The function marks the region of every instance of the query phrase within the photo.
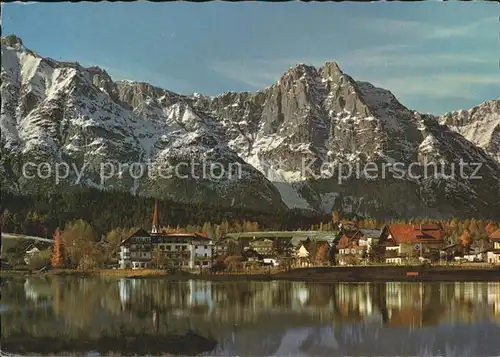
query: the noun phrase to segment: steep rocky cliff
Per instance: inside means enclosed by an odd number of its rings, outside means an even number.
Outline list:
[[[439,118],[420,114],[406,108],[388,91],[354,79],[343,73],[338,64],[330,61],[320,68],[301,64],[289,69],[275,84],[255,93],[226,93],[213,97],[195,94],[188,97],[144,83],[125,81],[114,82],[105,71],[97,67],[85,68],[77,63],[57,61],[42,57],[25,47],[17,36],[2,37],[2,66],[1,157],[0,166],[3,187],[22,192],[45,192],[79,184],[132,191],[137,194],[173,198],[180,201],[247,207],[269,210],[297,208],[326,212],[336,208],[363,214],[393,216],[500,214],[499,100],[488,102],[470,110],[451,113]],[[399,165],[405,169],[417,162],[417,173],[422,173],[422,165],[438,160],[446,171],[462,161],[481,164],[476,174],[475,167],[466,167],[463,175],[407,175],[397,177]],[[63,163],[69,163],[68,177],[55,179],[54,171],[50,175],[45,171]],[[28,174],[36,176],[36,163],[49,162],[41,171],[47,178],[28,178],[22,167],[32,170]],[[377,177],[362,170],[367,162],[376,167]]]

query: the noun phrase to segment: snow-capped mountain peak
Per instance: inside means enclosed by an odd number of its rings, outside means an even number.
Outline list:
[[[22,176],[19,169],[28,159],[55,163],[67,162],[88,167],[78,182],[103,188],[115,187],[141,194],[168,197],[189,202],[210,202],[216,204],[238,204],[260,209],[276,209],[299,208],[324,212],[332,209],[357,210],[362,214],[408,215],[453,214],[468,211],[490,212],[498,203],[499,152],[499,100],[488,102],[470,110],[449,114],[439,118],[414,112],[403,106],[391,92],[352,78],[343,72],[337,62],[328,62],[319,68],[303,64],[292,67],[273,85],[255,93],[227,92],[215,97],[196,94],[185,96],[141,82],[129,81],[114,82],[105,70],[98,67],[84,68],[76,62],[64,62],[42,57],[25,47],[19,37],[9,36],[2,39],[2,107],[0,125],[2,132],[0,170],[6,187],[21,191],[46,190],[55,183],[42,180],[38,185]],[[402,163],[406,165],[436,157],[451,163],[461,158],[483,162],[483,183],[459,179],[434,180],[406,179],[396,181],[385,178],[370,179],[364,174],[341,183],[336,180],[335,171],[340,165],[366,163]],[[103,181],[98,169],[109,162],[125,164],[120,172],[135,163],[148,163],[146,173],[139,179],[133,179],[131,173]],[[227,175],[216,180],[202,176],[211,166],[239,164],[242,170],[237,176]],[[162,177],[157,168],[165,165],[171,174],[179,162],[192,164],[193,160],[199,164],[193,169],[184,167],[183,177]],[[75,184],[73,174],[65,184]],[[464,192],[470,199],[466,200],[458,191]]]

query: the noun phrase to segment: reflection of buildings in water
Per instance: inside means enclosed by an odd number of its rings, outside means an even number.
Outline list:
[[[39,295],[30,283],[31,282],[27,279],[24,284],[24,288],[25,294],[27,298],[34,301],[38,301]]]
[[[440,300],[439,298],[440,305],[446,306],[447,305],[454,299],[454,292],[453,285],[447,282],[445,282],[439,284],[439,292]]]
[[[442,323],[446,320],[450,322],[474,322],[492,318],[495,314],[499,315],[500,301],[500,284],[479,282],[459,282],[455,283],[386,283],[386,304],[388,312],[388,326],[404,326],[419,327],[436,325]]]
[[[422,302],[423,288],[423,283],[412,283],[390,282],[386,282],[386,303],[388,309],[398,308],[402,308],[406,306],[421,306]]]
[[[491,309],[487,302],[488,294],[487,284],[483,282],[458,282],[454,284],[454,303],[453,310],[455,319],[464,322],[475,322],[477,321],[491,318]]]
[[[24,286],[25,297],[37,303],[40,299],[50,297],[52,296],[52,291],[49,285],[44,281],[39,282],[39,284],[33,283],[37,280],[26,279]]]
[[[133,279],[129,279],[123,278],[119,280],[118,285],[119,283],[120,300],[122,303],[126,303],[130,301],[133,291],[137,289],[138,285],[138,284],[137,280]]]
[[[251,308],[253,311],[262,310],[272,310],[277,307],[285,307],[286,303],[285,301],[280,300],[280,288],[282,292],[289,287],[285,284],[281,284],[277,281],[273,281],[265,284],[252,284],[249,291],[245,292],[244,295],[250,296]],[[287,305],[286,308],[290,308]]]
[[[366,317],[371,316],[375,313],[374,304],[374,297],[372,293],[372,285],[369,283],[362,283],[358,284],[341,284],[337,286],[336,293],[337,303],[339,310],[343,316],[352,316],[356,315],[360,317]]]
[[[423,283],[414,283],[386,282],[386,303],[388,314],[388,321],[387,325],[390,327],[404,327],[402,326],[413,328],[423,326],[423,315],[422,311],[423,307]]]
[[[465,283],[461,282],[455,282],[455,298],[462,301],[475,302],[486,302],[487,298],[487,286],[482,282],[469,282]]]
[[[303,307],[309,299],[309,290],[306,284],[301,282],[302,283],[294,283],[292,286],[292,309],[297,310]]]
[[[314,316],[322,321],[334,320],[342,324],[358,321],[383,323],[389,327],[406,327],[415,328],[436,325],[447,321],[477,321],[487,317],[500,316],[500,284],[474,283],[412,283],[390,282],[381,284],[363,283],[335,284],[312,284],[293,282],[264,283],[260,282],[234,283],[215,283],[208,281],[189,281],[181,283],[154,284],[154,295],[161,304],[166,304],[172,316],[192,316],[206,321],[243,324],[248,323],[263,322],[263,315],[273,316],[282,313]],[[149,287],[152,281],[140,286],[136,284],[145,282],[122,278],[120,282],[120,300],[136,305],[147,306]],[[472,297],[474,301],[466,301]]]
[[[402,327],[419,328],[423,326],[423,317],[422,310],[418,307],[407,306],[400,309],[393,309],[389,310],[389,320],[386,326],[393,327]]]
[[[213,301],[217,304],[226,300],[227,300],[227,296],[226,292],[222,289],[215,287],[214,288],[212,292]]]
[[[500,322],[500,283],[487,283],[487,298],[488,304],[492,306],[492,320],[499,322]]]
[[[208,306],[209,312],[213,311],[213,305],[212,282],[210,281],[190,280],[188,283],[189,289],[188,298],[187,302],[188,306]]]

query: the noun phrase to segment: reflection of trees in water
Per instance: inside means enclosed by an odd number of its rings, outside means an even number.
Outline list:
[[[54,277],[38,283],[50,287],[52,307],[34,310],[30,315],[19,311],[2,314],[2,332],[7,334],[22,331],[35,336],[55,335],[95,337],[104,334],[114,336],[138,333],[182,333],[192,328],[206,335],[225,336],[235,328],[264,330],[295,326],[330,324],[342,325],[374,320],[390,326],[430,326],[438,324],[444,319],[453,320],[458,316],[472,320],[481,318],[487,305],[489,284],[469,285],[465,283],[456,284],[434,283],[387,283],[315,284],[288,282],[176,282],[159,279],[125,279],[121,281],[92,278],[73,278]],[[12,280],[2,282],[2,300],[22,305],[35,307],[35,302],[26,299],[23,289],[23,284]],[[492,311],[491,305],[487,310]]]
[[[441,300],[440,283],[432,283],[428,284],[423,284],[423,299],[421,308],[422,320],[422,326],[434,326],[440,323],[443,319],[447,310],[445,306],[441,304]]]

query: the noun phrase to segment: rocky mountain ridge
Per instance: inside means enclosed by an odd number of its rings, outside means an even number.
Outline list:
[[[42,57],[25,47],[17,36],[2,37],[2,55],[1,170],[4,188],[25,192],[64,189],[65,185],[85,184],[107,189],[125,189],[139,194],[173,198],[180,201],[252,207],[268,210],[299,208],[321,212],[339,209],[372,215],[397,216],[487,214],[500,211],[499,118],[499,99],[481,104],[478,108],[437,117],[420,114],[406,108],[389,91],[355,80],[343,72],[335,62],[329,62],[320,68],[300,64],[289,69],[276,84],[255,93],[224,93],[214,98],[197,94],[186,96],[139,82],[115,81],[99,67],[85,68],[74,62],[62,62]],[[474,168],[466,168],[467,177],[394,178],[394,165],[443,160],[449,168],[461,160],[481,163],[481,179],[470,179]],[[80,176],[73,171],[56,185],[53,180],[22,177],[22,166],[27,162],[39,163],[49,161],[51,168],[62,161],[85,169]],[[339,173],[348,166],[368,164],[388,165],[388,177],[372,179],[364,173],[339,179]],[[178,163],[190,163],[183,166],[183,177],[161,177],[158,167],[167,167],[171,174]],[[202,177],[212,165],[223,167],[226,175],[215,180]],[[134,175],[130,165],[138,162],[147,164],[142,175]],[[238,174],[231,175],[227,168],[236,168]],[[103,181],[103,167],[108,170]]]

